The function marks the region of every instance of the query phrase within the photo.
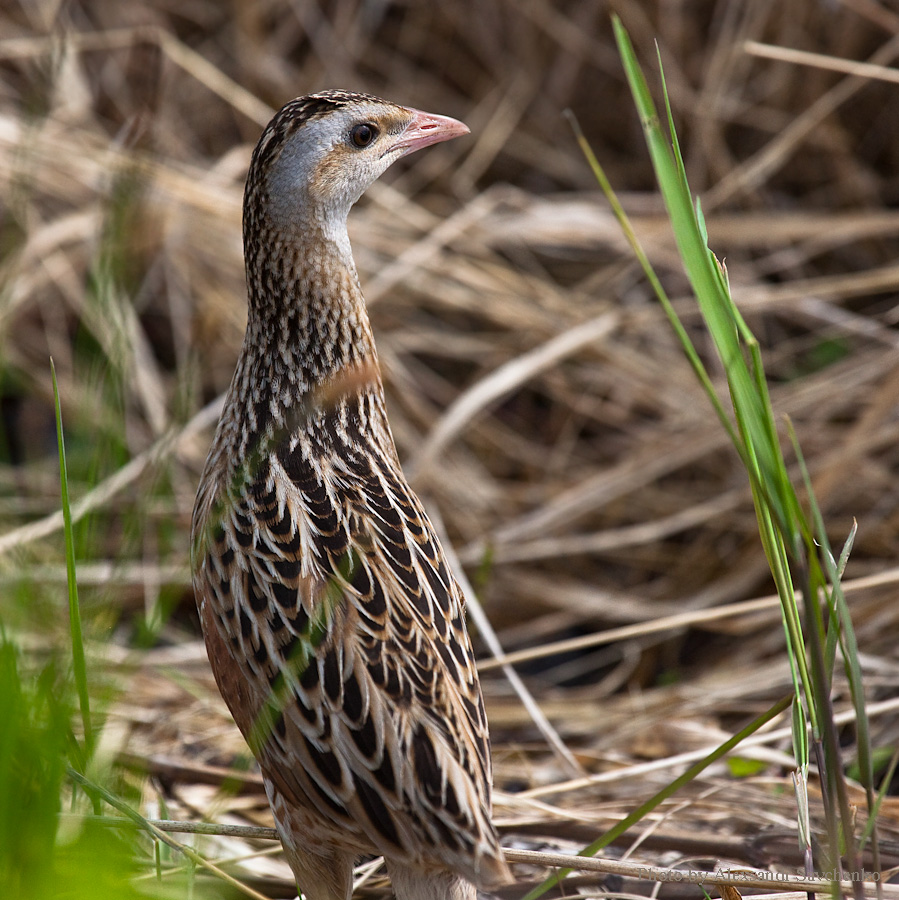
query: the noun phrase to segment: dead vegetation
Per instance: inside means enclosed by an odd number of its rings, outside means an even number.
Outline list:
[[[571,108],[608,171],[689,328],[701,339],[622,76],[603,0],[454,0],[448,3],[277,0],[250,4],[20,0],[0,10],[0,409],[3,419],[0,471],[2,618],[35,649],[64,638],[64,563],[48,356],[59,373],[79,531],[80,580],[99,673],[119,690],[105,731],[105,749],[140,775],[149,813],[162,796],[172,818],[268,824],[267,807],[253,773],[223,791],[222,776],[246,752],[211,682],[194,618],[186,568],[188,519],[219,396],[229,382],[245,318],[239,217],[243,179],[253,142],[275,108],[297,94],[324,87],[353,87],[465,120],[473,137],[436,148],[373,188],[351,217],[351,234],[382,357],[396,439],[415,484],[443,524],[506,654],[550,723],[539,727],[480,637],[496,764],[496,814],[511,847],[575,852],[791,688],[781,628],[744,474],[599,195],[561,112]],[[899,15],[887,0],[623,2],[615,5],[648,65],[658,38],[693,188],[701,195],[712,248],[726,262],[735,298],[761,341],[777,412],[795,424],[835,546],[860,523],[846,579],[869,693],[874,747],[888,753],[899,742],[897,560],[899,548],[899,208],[899,98],[871,66],[858,75],[767,57],[766,44],[889,67],[899,55]],[[716,765],[619,842],[612,854],[653,865],[798,870],[787,718],[739,752],[746,765]],[[235,867],[243,880],[272,897],[293,896],[287,867],[264,853]],[[899,866],[899,806],[888,796],[881,814],[882,866]],[[222,838],[201,845],[213,857],[243,856],[248,844]],[[646,894],[647,881],[605,880],[607,890]],[[521,865],[517,898],[546,871]],[[377,869],[359,895],[387,896]],[[603,879],[586,873],[570,884],[594,893]],[[698,895],[698,889],[665,882],[663,896]],[[833,690],[838,715],[851,708],[839,682]],[[844,715],[844,746],[852,757],[852,716]]]

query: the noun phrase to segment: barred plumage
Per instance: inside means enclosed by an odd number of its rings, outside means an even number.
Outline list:
[[[487,723],[464,617],[464,602],[425,511],[403,476],[387,421],[376,351],[346,232],[346,214],[362,192],[400,155],[468,132],[461,123],[360,94],[330,91],[293,100],[274,117],[253,153],[245,194],[244,237],[249,303],[247,335],[198,492],[192,527],[194,584],[210,660],[222,694],[260,763],[279,833],[300,887],[309,900],[346,900],[351,894],[352,859],[360,852],[384,855],[399,900],[475,898],[474,886],[497,885],[509,877],[490,817],[491,775]]]

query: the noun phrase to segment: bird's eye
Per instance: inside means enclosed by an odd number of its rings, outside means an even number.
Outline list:
[[[363,148],[369,146],[378,134],[378,128],[371,124],[364,123],[354,126],[351,132],[351,138],[354,145],[359,148]]]

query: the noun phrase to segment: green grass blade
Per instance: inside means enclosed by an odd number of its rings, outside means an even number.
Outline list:
[[[660,58],[659,63],[668,128],[666,135],[630,40],[617,15],[612,17],[615,37],[680,256],[705,325],[724,368],[736,426],[727,429],[748,473],[763,548],[780,597],[796,701],[793,725],[794,750],[798,764],[797,799],[801,806],[807,801],[802,786],[813,746],[822,778],[832,859],[838,859],[840,829],[846,835],[849,866],[858,866],[845,781],[833,719],[831,687],[838,641],[842,647],[859,720],[859,766],[867,775],[872,767],[857,651],[839,581],[851,544],[851,537],[837,564],[830,550],[820,515],[812,497],[814,525],[810,526],[785,464],[758,343],[730,295],[727,274],[708,246],[708,232],[699,201],[692,198]],[[804,599],[801,616],[794,584],[801,586]],[[821,596],[828,600],[826,621],[819,602]],[[806,714],[814,740],[810,745],[806,731]],[[869,810],[873,804],[873,793],[869,791]]]
[[[863,850],[868,840],[873,836],[876,829],[876,823],[880,808],[884,799],[888,795],[899,760],[899,747],[893,753],[889,763],[880,788],[877,793],[875,801],[864,829],[860,837],[859,848]],[[876,851],[876,840],[871,849]],[[875,870],[879,868],[879,864],[875,862]]]
[[[821,511],[814,494],[808,469],[792,424],[788,422],[789,431],[805,485],[815,530],[815,539],[819,545],[830,586],[831,623],[826,638],[825,653],[828,649],[833,636],[838,635],[856,720],[856,737],[860,778],[866,793],[866,802],[872,829],[876,827],[876,814],[874,788],[873,755],[864,692],[858,645],[848,606],[841,585],[841,576],[848,558],[857,528],[855,522],[841,553],[839,563],[834,558]],[[833,775],[842,798],[846,793],[844,772],[838,753],[838,745],[834,737],[832,743],[836,744],[836,757],[831,764],[834,769]],[[830,730],[835,732],[835,727],[830,723]],[[876,840],[873,848],[877,854]],[[852,841],[851,833],[846,840]],[[846,821],[847,808],[843,816]]]
[[[72,650],[73,669],[83,728],[85,756],[88,760],[92,754],[94,739],[92,727],[87,677],[87,670],[77,586],[73,529],[68,489],[66,458],[60,400],[55,366],[51,357],[50,363],[54,396],[60,475],[61,499],[64,523],[70,630]]]
[[[710,765],[727,754],[750,735],[754,733],[790,706],[794,698],[790,695],[776,702],[773,706],[715,749],[709,755],[695,763],[680,776],[651,797],[599,838],[579,852],[578,856],[591,857],[608,845],[681,788],[693,780]],[[552,887],[560,883],[572,870],[563,868],[528,893],[522,900],[535,900]]]
[[[736,422],[736,432],[729,431],[749,475],[762,543],[781,598],[786,629],[793,652],[791,657],[798,679],[807,693],[812,691],[811,679],[802,649],[804,643],[786,555],[801,551],[800,511],[779,443],[757,343],[729,295],[725,274],[708,247],[704,225],[699,218],[690,191],[666,92],[665,97],[670,136],[663,135],[654,105],[628,35],[617,17],[613,17],[616,38],[634,100],[643,124],[646,141],[684,266],[701,312],[725,370]],[[812,703],[808,705],[813,727],[817,727],[817,713]]]
[[[792,660],[799,681],[808,693],[811,689],[811,680],[802,650],[804,643],[786,556],[802,546],[796,519],[798,507],[777,436],[757,343],[730,297],[723,271],[708,247],[703,224],[699,220],[686,177],[667,93],[665,97],[670,136],[663,135],[656,110],[629,38],[618,17],[613,17],[616,38],[631,91],[643,124],[646,141],[684,266],[703,316],[725,370],[737,427],[728,431],[749,475],[762,543],[781,599],[788,637],[793,649]],[[809,713],[814,728],[817,724],[817,714],[810,703]],[[752,367],[748,363],[739,340],[743,339]]]
[[[726,279],[721,267],[708,247],[698,220],[675,135],[669,139],[663,134],[657,112],[628,35],[618,18],[613,16],[615,35],[633,97],[643,126],[647,145],[685,269],[725,370],[738,423],[745,443],[747,435],[761,435],[768,431],[765,405],[746,364],[739,338],[743,330],[743,324],[726,289]],[[771,501],[778,525],[783,529],[791,547],[795,544],[796,536],[789,512],[792,507],[790,492],[784,493],[783,481],[779,474],[785,470],[778,443],[769,441],[754,442],[759,481],[771,490]]]

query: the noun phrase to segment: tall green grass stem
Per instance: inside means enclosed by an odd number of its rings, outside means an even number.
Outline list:
[[[85,760],[89,760],[93,752],[94,737],[92,728],[85,653],[77,585],[73,529],[69,496],[64,435],[57,377],[54,363],[51,357],[50,362],[53,387],[60,474],[61,502],[63,514],[69,613],[73,671],[79,703],[83,731]]]

